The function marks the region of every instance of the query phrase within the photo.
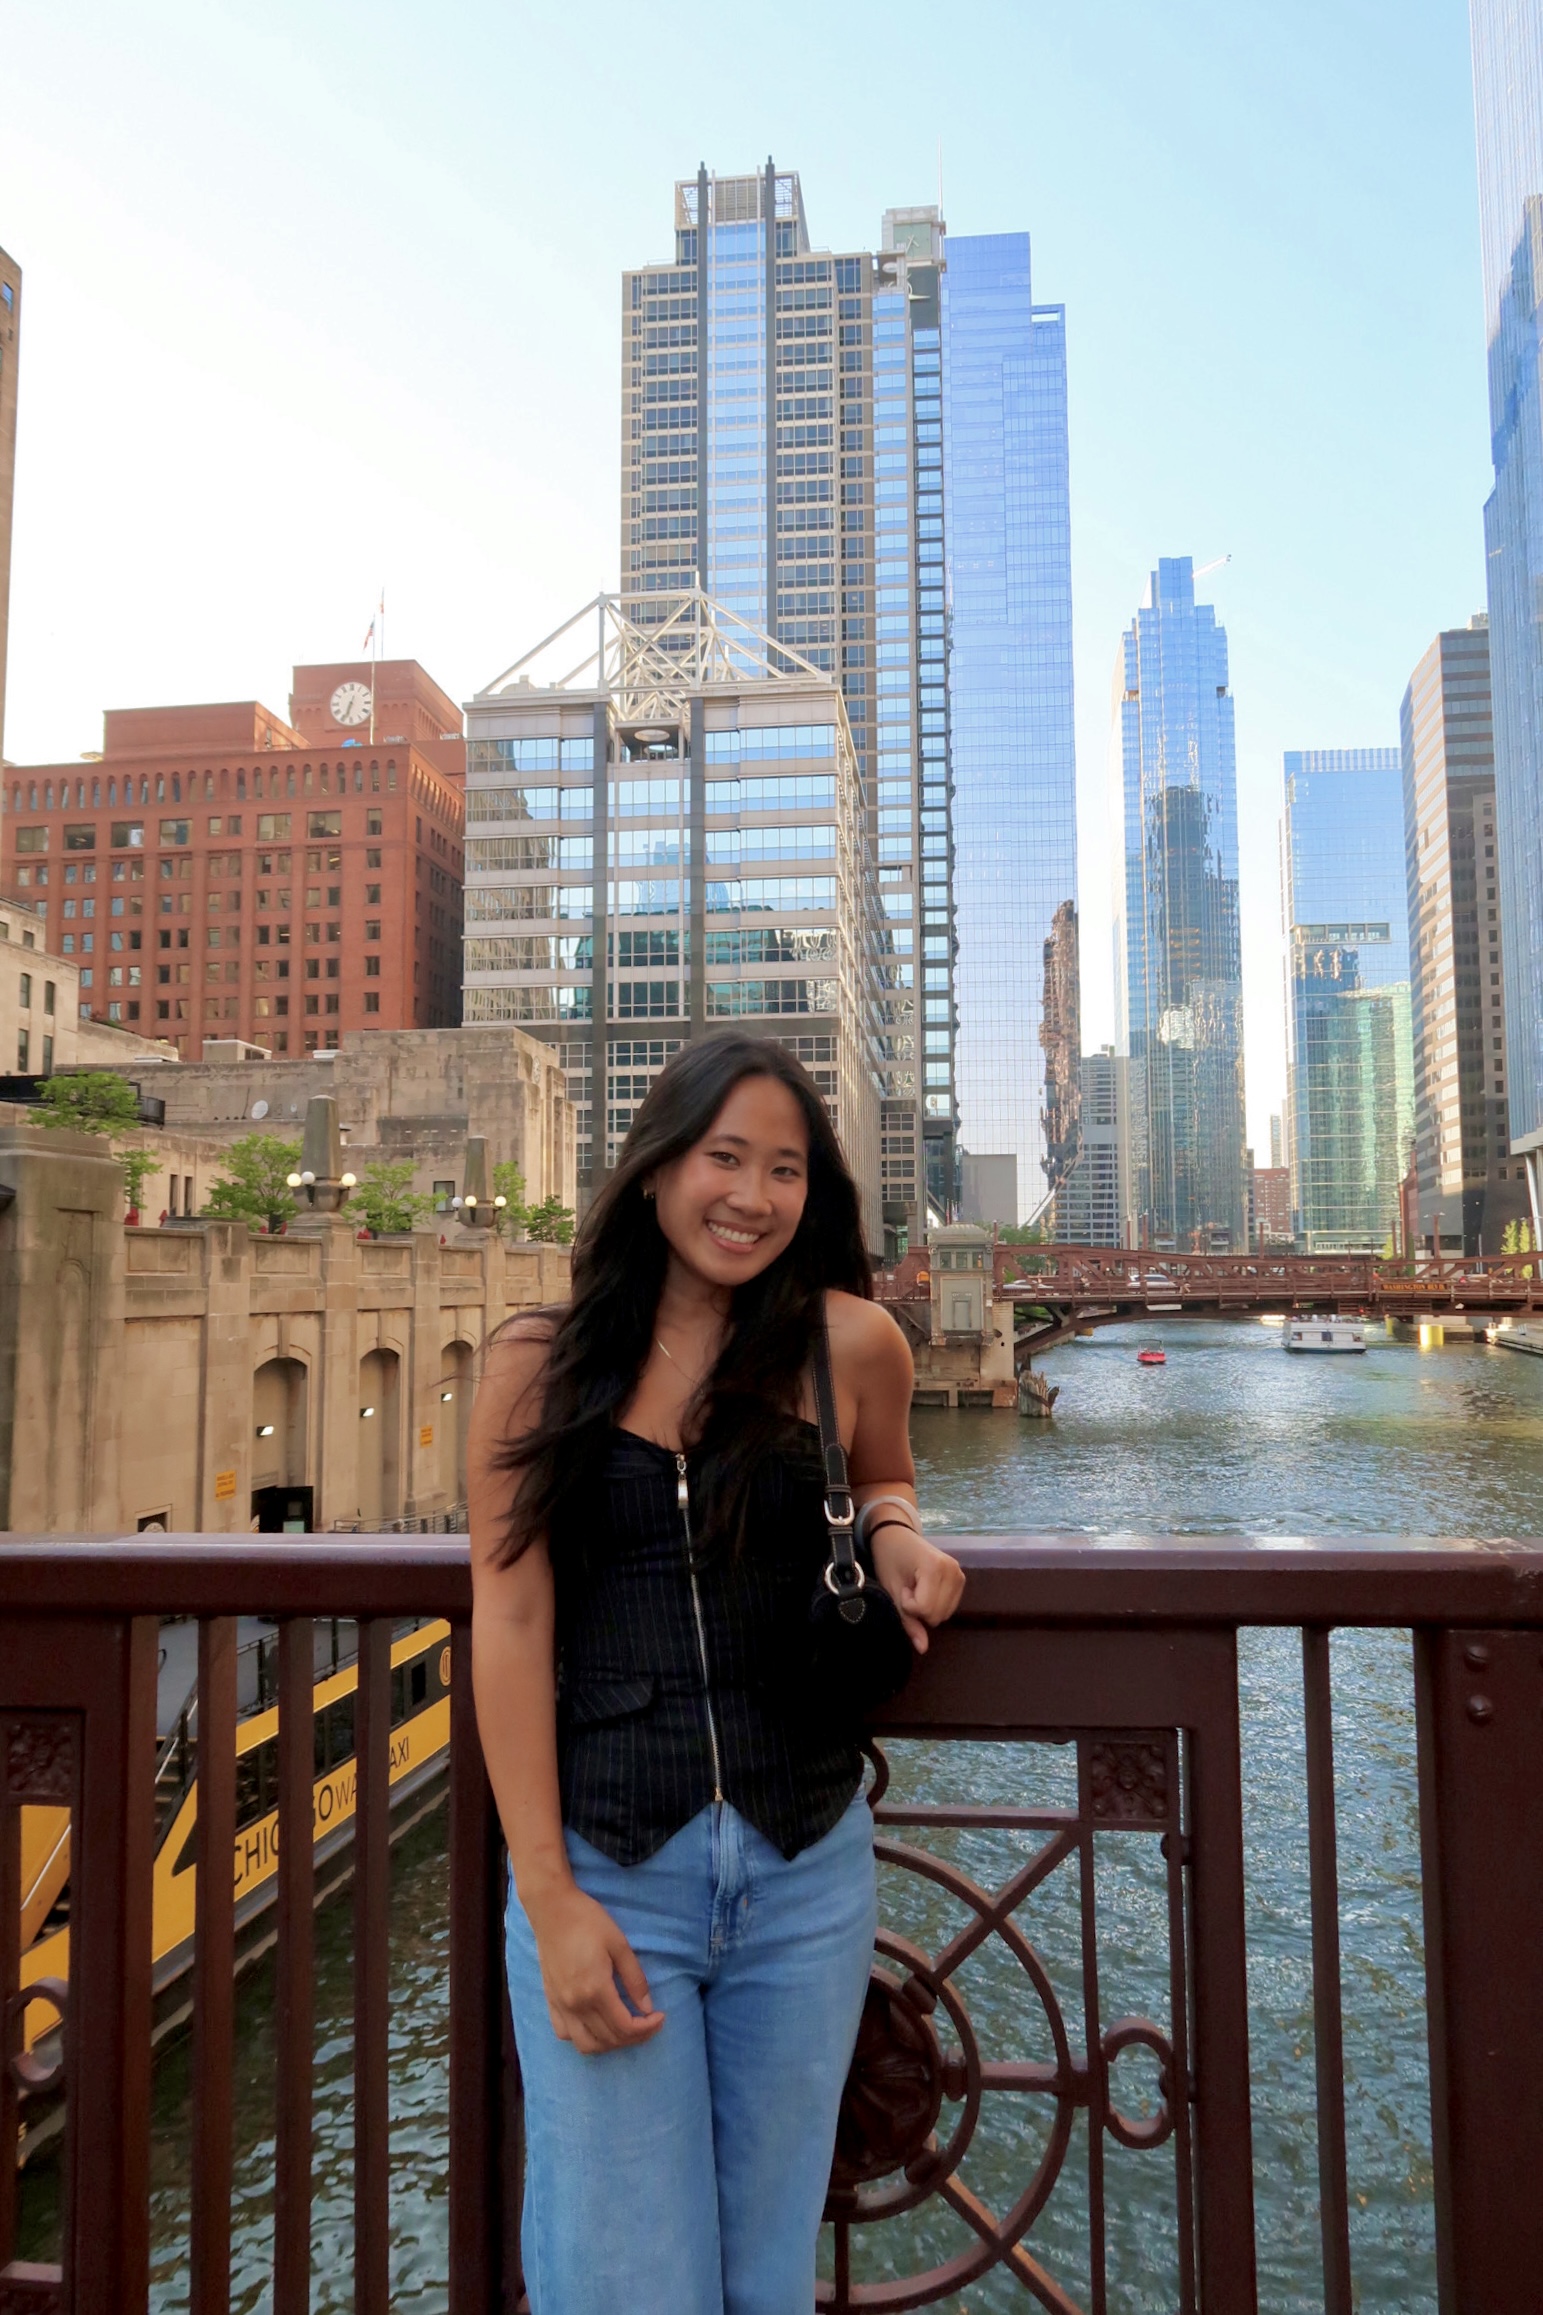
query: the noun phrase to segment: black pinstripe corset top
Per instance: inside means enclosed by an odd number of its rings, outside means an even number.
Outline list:
[[[693,1572],[676,1454],[629,1431],[614,1430],[593,1517],[554,1554],[559,1672],[558,1721],[561,1796],[566,1825],[621,1864],[642,1862],[718,1795],[732,1804],[789,1858],[833,1828],[861,1782],[862,1758],[853,1732],[814,1709],[798,1678],[812,1593],[828,1555],[816,1432],[807,1424],[787,1451],[769,1456],[758,1479],[746,1543],[741,1553],[715,1552]]]

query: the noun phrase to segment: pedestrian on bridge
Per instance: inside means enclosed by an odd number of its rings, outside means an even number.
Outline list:
[[[909,1439],[911,1356],[896,1322],[873,1302],[856,1190],[813,1080],[774,1042],[729,1035],[686,1046],[655,1081],[578,1236],[570,1305],[510,1321],[493,1340],[474,1414],[470,1492],[474,1579],[473,1658],[479,1729],[512,1863],[506,1961],[527,2118],[523,2261],[533,2315],[810,2315],[816,2247],[841,2098],[872,1964],[876,1874],[857,1727],[832,1683],[810,1675],[811,1605],[832,1550],[827,1479],[837,1429],[858,1508],[859,1564],[892,1601],[917,1652],[960,1601],[963,1572],[920,1533]]]

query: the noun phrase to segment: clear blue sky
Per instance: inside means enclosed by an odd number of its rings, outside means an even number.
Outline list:
[[[1258,1146],[1284,1084],[1276,833],[1283,748],[1393,744],[1403,683],[1433,633],[1482,605],[1487,433],[1466,14],[1461,0],[1243,0],[852,6],[807,1],[696,20],[674,8],[286,0],[9,0],[0,240],[25,267],[26,296],[7,754],[35,762],[98,746],[104,705],[258,695],[283,708],[291,662],[355,653],[384,579],[390,651],[415,656],[464,697],[616,573],[618,272],[670,249],[672,180],[696,168],[797,167],[817,243],[872,246],[884,207],[935,198],[941,140],[946,214],[955,231],[1031,230],[1038,297],[1069,308],[1087,1042],[1110,1030],[1105,794],[1110,676],[1119,634],[1158,555],[1233,556],[1206,586],[1230,632],[1240,751],[1250,1128]]]

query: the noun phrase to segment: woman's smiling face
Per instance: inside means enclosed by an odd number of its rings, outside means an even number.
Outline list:
[[[711,1284],[732,1288],[762,1273],[790,1243],[802,1218],[808,1185],[808,1134],[801,1105],[788,1087],[770,1076],[754,1075],[741,1079],[729,1094],[706,1136],[652,1179],[659,1225],[677,1259]]]

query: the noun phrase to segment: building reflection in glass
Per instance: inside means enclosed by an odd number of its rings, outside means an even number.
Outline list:
[[[1246,1242],[1243,1053],[1234,721],[1225,635],[1211,606],[1195,604],[1192,558],[1161,559],[1123,643],[1116,671],[1112,809],[1121,838],[1116,857],[1116,998],[1119,1045],[1129,1057],[1131,1194],[1140,1243],[1177,1249],[1242,1249]]]

